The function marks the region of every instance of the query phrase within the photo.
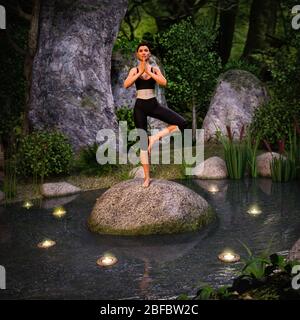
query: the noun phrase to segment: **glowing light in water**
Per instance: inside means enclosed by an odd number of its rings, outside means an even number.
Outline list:
[[[98,265],[106,267],[107,266],[111,266],[117,263],[118,259],[112,254],[108,253],[100,257],[97,261],[97,263]]]
[[[38,246],[39,248],[43,248],[45,249],[53,246],[57,243],[56,242],[50,239],[45,239],[45,240],[39,243],[38,242]]]
[[[29,209],[33,206],[33,203],[30,201],[25,201],[23,205],[24,208]]]
[[[214,194],[218,192],[219,192],[219,188],[215,185],[210,185],[208,191]]]
[[[255,216],[261,214],[262,212],[260,208],[256,205],[252,205],[247,212],[251,215]]]
[[[57,218],[61,218],[66,215],[66,211],[61,205],[60,207],[56,207],[53,212],[53,216]]]
[[[231,251],[226,251],[222,252],[222,253],[218,255],[218,258],[223,262],[236,262],[240,260],[240,256],[237,254]]]

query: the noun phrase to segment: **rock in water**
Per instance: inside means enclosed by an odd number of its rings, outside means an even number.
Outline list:
[[[238,139],[243,124],[247,125],[251,123],[254,113],[257,108],[268,100],[267,92],[262,82],[252,74],[246,71],[240,70],[230,70],[221,75],[219,80],[213,97],[211,101],[210,106],[203,123],[204,135],[205,141],[214,140],[217,128],[219,128],[224,135],[227,135],[226,125],[230,125],[234,135],[234,139]]]
[[[73,194],[78,193],[82,190],[81,189],[66,182],[59,182],[55,183],[46,183],[42,184],[41,188],[41,192],[44,197],[60,197]]]
[[[275,152],[266,152],[262,154],[258,156],[257,156],[256,160],[257,170],[258,174],[263,177],[271,177],[271,163],[273,158],[279,159],[280,158],[280,154]],[[284,159],[287,157],[283,157]]]
[[[63,0],[59,1],[49,0],[42,3],[40,17],[40,31],[38,47],[33,66],[31,97],[31,108],[29,114],[31,126],[35,129],[57,128],[67,135],[75,150],[95,142],[97,133],[102,128],[112,129],[116,133],[118,125],[115,113],[111,85],[111,58],[113,45],[121,22],[126,12],[128,0],[81,0],[75,1]]]
[[[168,234],[173,233],[178,233],[198,230],[213,220],[215,215],[208,203],[202,197],[192,190],[178,183],[172,181],[153,179],[149,187],[144,189],[142,186],[142,179],[132,179],[117,184],[109,189],[97,199],[96,203],[88,220],[88,225],[91,231],[105,234],[124,235]]]
[[[204,179],[224,179],[228,176],[226,164],[224,160],[219,157],[215,156],[207,159],[194,168],[193,168],[192,172],[197,178]]]

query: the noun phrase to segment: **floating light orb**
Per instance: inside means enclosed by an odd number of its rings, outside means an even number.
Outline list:
[[[53,216],[57,218],[61,218],[66,215],[66,211],[61,205],[60,207],[56,207],[53,212]]]
[[[262,213],[261,209],[256,205],[252,205],[254,206],[251,206],[247,212],[248,213],[253,216],[256,216]]]
[[[27,209],[30,209],[33,205],[34,204],[30,201],[26,201],[23,203],[23,207]]]
[[[215,185],[211,185],[211,187],[210,185],[208,191],[214,194],[218,192],[219,192],[219,188]]]
[[[49,239],[45,239],[45,240],[39,243],[38,242],[38,246],[39,248],[43,248],[45,249],[53,246],[57,243],[54,241]]]
[[[97,260],[97,264],[104,267],[111,266],[117,263],[118,260],[114,255],[110,254],[106,254],[102,256]]]
[[[237,254],[231,251],[226,251],[222,252],[222,253],[218,255],[218,258],[223,262],[236,262],[240,260],[240,256]]]

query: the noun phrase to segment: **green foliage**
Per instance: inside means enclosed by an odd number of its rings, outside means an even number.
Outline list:
[[[97,143],[88,146],[80,150],[78,158],[75,162],[73,169],[78,170],[82,173],[88,175],[93,175],[100,176],[104,174],[109,174],[115,171],[118,166],[117,164],[102,164],[102,165],[97,162],[96,154],[99,147]]]
[[[135,126],[133,113],[133,109],[128,107],[121,107],[123,108],[119,108],[116,113],[117,119],[119,121],[126,121],[127,123],[128,135],[131,130],[135,129]],[[131,146],[132,146],[137,142],[133,141],[127,141],[127,151],[129,150]]]
[[[123,36],[119,36],[115,42],[113,48],[113,52],[119,51],[126,56],[130,56],[135,52],[137,47],[141,40],[137,38],[133,39],[134,40],[129,40],[125,37]]]
[[[298,133],[300,136],[300,129],[298,126],[297,121],[295,121],[293,132],[289,129],[289,137],[287,145],[288,145],[288,150],[285,149],[286,145],[284,139],[278,141],[280,157],[278,158],[272,156],[272,160],[270,165],[272,180],[276,182],[286,182],[294,179],[297,175],[297,170],[300,165],[300,139]],[[264,142],[270,152],[272,152],[272,148],[265,139]]]
[[[209,286],[205,286],[198,291],[196,299],[201,300],[207,300],[213,297],[214,291],[215,290],[211,287]]]
[[[299,108],[300,90],[300,60],[297,54],[297,50],[295,49],[293,50],[283,49],[277,53],[272,61],[271,60],[270,66],[272,77],[272,88],[274,92],[277,96],[283,100],[293,104],[298,104]]]
[[[256,178],[258,174],[257,169],[257,162],[256,160],[258,147],[261,139],[259,135],[254,139],[253,138],[250,133],[250,131],[249,130],[246,137],[247,153],[247,160],[249,171],[251,177]]]
[[[247,145],[242,138],[243,134],[241,131],[239,141],[234,141],[233,138],[230,127],[227,125],[228,137],[222,134],[218,129],[216,134],[218,139],[222,143],[224,151],[224,157],[229,177],[232,179],[240,179],[244,177],[248,159],[248,154],[249,154],[248,150]]]
[[[13,199],[16,195],[17,192],[16,183],[17,165],[15,157],[13,157],[9,159],[5,159],[4,164],[4,179],[3,190],[5,194],[5,201],[8,202]]]
[[[164,66],[168,81],[166,93],[167,100],[174,106],[190,105],[193,103],[198,106],[200,112],[205,113],[210,98],[213,90],[216,84],[217,77],[221,69],[220,57],[212,50],[216,37],[216,32],[205,19],[198,25],[193,24],[190,19],[186,19],[177,24],[175,24],[167,31],[160,35],[158,40],[162,53]]]
[[[250,128],[251,132],[253,136],[260,134],[262,139],[268,141],[271,145],[275,145],[280,140],[288,140],[289,133],[294,123],[294,118],[297,117],[297,106],[284,101],[277,98],[273,98],[267,103],[256,109],[254,115]]]
[[[36,131],[26,136],[21,140],[18,152],[18,173],[23,176],[32,176],[37,175],[41,177],[59,174],[64,174],[69,173],[73,160],[74,155],[70,144],[65,136],[60,131]]]
[[[285,157],[281,156],[278,158],[273,157],[270,165],[271,167],[271,173],[272,181],[277,182],[285,182],[293,180],[296,176],[296,165],[295,161],[288,158],[283,158]]]
[[[135,127],[134,119],[133,114],[133,109],[125,106],[121,108],[119,108],[116,112],[117,120],[120,121],[126,121],[127,123],[127,125],[128,131],[133,130]]]

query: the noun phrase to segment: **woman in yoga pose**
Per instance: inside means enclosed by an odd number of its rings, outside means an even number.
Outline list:
[[[148,43],[143,42],[138,45],[136,52],[136,56],[139,61],[138,67],[132,68],[124,82],[124,88],[128,88],[135,82],[137,93],[137,97],[134,108],[134,120],[136,128],[143,129],[147,134],[147,116],[149,116],[163,121],[171,125],[156,133],[158,134],[148,136],[148,143],[145,143],[141,138],[141,148],[140,155],[141,161],[144,171],[144,180],[143,187],[148,187],[150,183],[150,170],[148,158],[150,154],[153,144],[161,138],[172,132],[180,130],[183,133],[184,128],[186,128],[186,120],[176,112],[160,105],[155,96],[155,85],[156,83],[162,86],[167,86],[167,81],[157,66],[150,67],[149,63],[149,59],[151,55]]]

